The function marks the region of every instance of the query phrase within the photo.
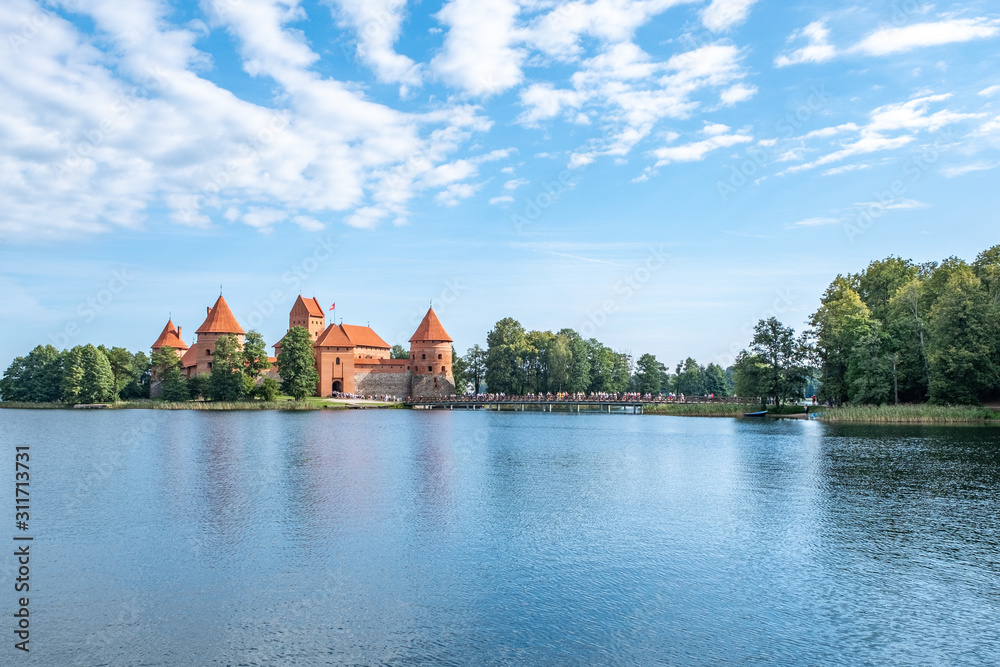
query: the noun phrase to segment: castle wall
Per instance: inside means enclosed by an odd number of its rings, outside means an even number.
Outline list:
[[[355,393],[372,396],[377,396],[386,394],[404,398],[409,395],[410,381],[410,373],[404,372],[395,372],[373,371],[371,372],[356,372],[355,377]]]
[[[438,375],[412,375],[411,384],[409,395],[414,398],[443,397],[455,394],[455,385],[450,375]]]

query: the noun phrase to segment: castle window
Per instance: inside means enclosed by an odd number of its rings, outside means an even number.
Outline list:
[[[426,354],[422,354],[421,358],[424,359],[426,359]]]
[[[437,360],[442,360],[442,354],[438,354],[437,358],[439,359]]]
[[[340,359],[338,356],[335,361],[335,365],[340,365]]]
[[[212,355],[212,350],[210,349],[209,348],[206,352],[207,355],[210,356]]]
[[[212,368],[212,364],[210,361],[208,364],[208,369],[211,370]]]
[[[428,366],[428,371],[431,372],[433,371],[433,367],[432,366]]]
[[[445,366],[442,366],[441,369],[442,372],[445,372]]]

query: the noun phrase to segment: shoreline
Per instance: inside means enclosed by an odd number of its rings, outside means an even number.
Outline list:
[[[851,406],[836,408],[810,406],[814,411],[810,413],[768,414],[764,419],[783,419],[814,420],[829,424],[910,425],[1000,425],[1000,410],[992,406],[955,406],[902,405],[898,406]],[[366,409],[382,410],[391,409],[413,409],[402,402],[392,403],[362,399],[341,401],[314,397],[301,402],[290,400],[271,402],[193,402],[175,403],[159,401],[125,401],[117,403],[83,404],[0,402],[0,409],[60,410],[86,409],[131,410],[260,411],[300,411]],[[642,415],[661,416],[721,418],[745,418],[743,413],[753,411],[761,406],[749,404],[661,404],[644,410]]]

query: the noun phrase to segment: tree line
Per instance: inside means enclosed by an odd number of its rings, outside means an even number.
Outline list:
[[[5,401],[36,402],[87,403],[134,399],[148,397],[151,377],[151,361],[144,352],[130,353],[126,348],[98,346],[87,344],[60,351],[51,345],[37,346],[27,356],[15,358],[0,379],[0,398]]]
[[[652,354],[643,354],[635,361],[630,351],[616,351],[593,338],[585,340],[576,330],[565,328],[558,331],[528,331],[515,319],[509,317],[499,320],[487,335],[486,350],[475,344],[464,356],[453,355],[453,373],[458,393],[464,393],[466,387],[478,395],[484,387],[491,393],[513,395],[572,393],[597,394],[601,393],[618,394],[632,392],[655,395],[673,393],[694,396],[706,395],[729,396],[733,393],[729,373],[716,364],[701,366],[691,357],[677,365],[674,375]]]
[[[819,310],[811,317],[812,352],[822,380],[821,397],[833,403],[873,404],[930,402],[937,404],[975,405],[1000,398],[1000,245],[980,253],[972,263],[952,256],[940,262],[916,263],[895,256],[873,262],[859,274],[838,275],[825,292]]]

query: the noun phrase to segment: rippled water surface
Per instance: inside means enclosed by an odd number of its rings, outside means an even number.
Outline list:
[[[0,431],[13,469],[13,443],[31,445],[32,484],[31,663],[52,665],[583,664],[823,663],[1000,664],[1000,428],[835,427],[816,423],[605,415],[506,414],[439,411],[237,412],[114,411],[98,412],[0,410]],[[13,558],[3,560],[0,609],[13,611]]]

